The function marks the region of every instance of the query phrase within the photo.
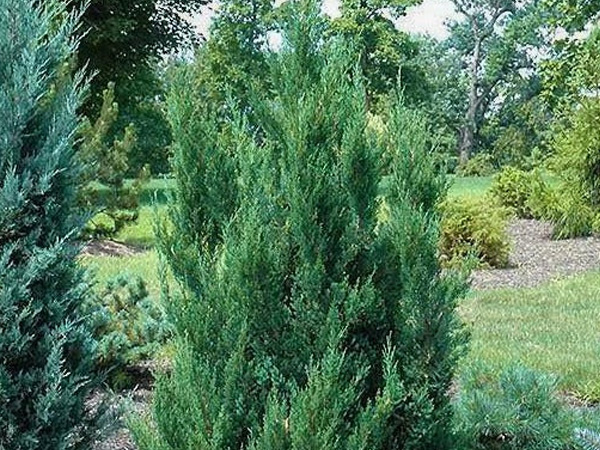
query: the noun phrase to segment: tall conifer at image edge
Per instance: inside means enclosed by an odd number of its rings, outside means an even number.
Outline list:
[[[94,384],[93,367],[95,345],[78,311],[80,305],[89,292],[84,273],[75,260],[80,248],[76,241],[85,218],[75,207],[77,182],[80,171],[75,154],[74,143],[78,123],[76,110],[81,103],[83,81],[81,74],[73,75],[69,63],[77,48],[78,17],[67,13],[62,1],[0,0],[0,154],[0,448],[15,450],[57,450],[89,447],[85,440],[94,429],[86,427],[88,420],[85,403]]]
[[[173,372],[159,377],[151,416],[144,422],[134,422],[133,430],[140,450],[227,449],[425,449],[449,447],[451,412],[447,395],[463,336],[455,307],[466,286],[461,279],[442,273],[438,259],[439,217],[436,207],[446,194],[446,180],[436,172],[426,143],[427,130],[421,118],[396,101],[389,113],[388,148],[379,148],[367,126],[366,93],[354,51],[340,40],[326,37],[318,1],[301,0],[286,2],[283,13],[283,48],[269,56],[272,91],[254,98],[250,109],[259,126],[249,128],[242,116],[224,126],[214,114],[202,112],[202,90],[196,90],[197,101],[189,99],[196,86],[190,78],[172,92],[170,118],[175,127],[175,173],[177,180],[172,229],[162,228],[161,249],[175,276],[177,288],[166,299],[177,336]],[[226,192],[192,180],[205,171],[213,186],[234,188],[228,202],[213,201]],[[388,171],[379,164],[384,150],[393,164]],[[385,194],[379,192],[385,173],[389,180]],[[193,129],[197,135],[176,132]]]

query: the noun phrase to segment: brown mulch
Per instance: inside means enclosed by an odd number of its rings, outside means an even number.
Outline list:
[[[152,392],[150,388],[146,387],[137,387],[132,390],[113,397],[108,400],[118,408],[122,410],[115,428],[112,432],[103,437],[101,441],[96,442],[92,445],[91,450],[138,450],[125,423],[125,417],[129,417],[140,416],[146,412],[150,403]],[[91,402],[99,402],[105,400],[106,393],[97,392]]]
[[[125,422],[126,418],[141,417],[148,412],[151,403],[154,380],[154,374],[167,372],[171,370],[170,362],[163,359],[158,360],[144,361],[138,364],[130,371],[130,375],[134,375],[137,383],[134,387],[116,394],[110,394],[106,391],[96,391],[89,400],[91,408],[102,402],[108,404],[117,422],[111,432],[103,436],[102,440],[93,444],[90,450],[138,450]]]
[[[600,268],[600,237],[590,237],[555,241],[551,239],[552,226],[548,223],[534,220],[515,220],[510,225],[508,230],[512,241],[512,246],[509,269],[498,269],[480,270],[473,273],[472,280],[472,287],[477,290],[508,288],[533,287],[548,281]]]
[[[131,256],[142,253],[147,250],[130,245],[110,240],[93,240],[86,243],[81,251],[81,255],[86,256]]]

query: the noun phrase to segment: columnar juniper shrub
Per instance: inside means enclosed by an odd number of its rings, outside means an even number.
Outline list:
[[[325,39],[317,1],[293,1],[286,3],[283,49],[269,57],[273,90],[268,97],[255,96],[251,109],[259,125],[248,130],[240,116],[227,131],[210,111],[202,111],[190,88],[174,90],[171,113],[175,139],[176,206],[172,214],[173,229],[161,228],[162,249],[180,287],[168,296],[169,313],[176,328],[176,352],[172,374],[162,375],[157,384],[151,421],[135,424],[134,431],[140,449],[333,449],[446,448],[450,440],[451,412],[447,395],[462,335],[455,309],[457,297],[465,291],[462,280],[443,275],[438,261],[439,215],[435,207],[444,195],[446,183],[435,171],[423,144],[423,127],[407,127],[403,106],[397,103],[391,113],[391,143],[395,156],[386,203],[389,219],[379,222],[380,149],[368,135],[364,84],[353,53],[341,41]],[[204,171],[212,184],[191,182]],[[185,161],[198,162],[192,168]]]
[[[77,126],[76,112],[81,100],[81,76],[71,76],[68,61],[76,51],[77,41],[72,37],[77,28],[77,18],[66,14],[62,1],[0,0],[0,198],[0,448],[14,450],[62,450],[78,447],[89,448],[80,440],[84,437],[85,401],[93,386],[92,379],[95,345],[79,313],[79,306],[89,293],[83,272],[75,260],[79,250],[75,241],[85,220],[75,207],[79,167],[76,163],[73,144]]]

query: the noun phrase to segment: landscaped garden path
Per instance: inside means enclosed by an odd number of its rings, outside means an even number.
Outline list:
[[[477,270],[472,277],[472,287],[479,290],[505,288],[533,287],[550,280],[600,268],[600,238],[594,237],[560,240],[551,240],[552,227],[549,223],[533,220],[514,220],[509,227],[512,244],[509,268],[503,269]]]

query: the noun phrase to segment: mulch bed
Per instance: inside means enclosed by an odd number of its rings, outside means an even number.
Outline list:
[[[512,241],[512,248],[509,268],[501,269],[480,270],[475,272],[472,277],[472,289],[481,290],[503,288],[512,288],[533,287],[552,280],[600,268],[600,238],[594,237],[572,239],[556,241],[551,239],[552,226],[548,223],[534,220],[515,220],[510,225],[508,230]]]
[[[110,240],[91,240],[84,245],[81,252],[81,255],[86,256],[114,256],[118,257],[127,256],[131,256],[145,252],[147,249],[136,247],[126,244]]]
[[[119,408],[123,408],[123,413],[113,432],[106,436],[100,441],[93,444],[90,450],[136,450],[137,448],[126,425],[124,416],[131,417],[136,415],[141,416],[148,408],[151,401],[152,390],[147,387],[136,387],[135,389],[119,395],[116,395],[109,401]],[[92,400],[98,402],[102,400],[103,396],[107,393],[97,392]]]
[[[166,361],[144,361],[133,367],[131,375],[135,376],[137,383],[134,387],[116,394],[111,394],[106,391],[99,390],[93,394],[89,401],[91,406],[104,402],[111,408],[116,408],[117,422],[113,431],[92,446],[91,450],[137,450],[134,442],[125,422],[127,418],[140,417],[147,413],[151,402],[154,379],[153,374],[159,372],[171,371],[170,364]]]

